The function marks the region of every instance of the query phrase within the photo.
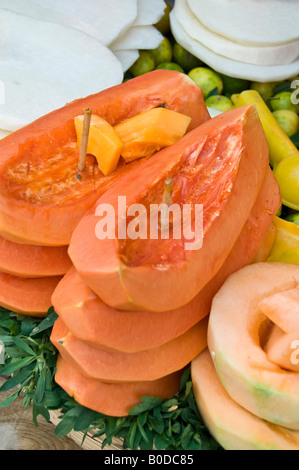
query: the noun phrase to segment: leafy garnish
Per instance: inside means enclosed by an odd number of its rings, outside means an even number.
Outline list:
[[[119,418],[107,416],[84,407],[69,396],[57,385],[54,379],[56,367],[57,351],[50,340],[51,329],[57,318],[56,314],[51,307],[45,319],[40,319],[22,316],[0,308],[0,340],[5,344],[5,364],[0,367],[0,374],[10,376],[0,388],[0,392],[12,391],[11,395],[0,403],[0,408],[7,406],[22,394],[23,405],[26,410],[32,404],[33,422],[38,426],[37,416],[42,415],[46,420],[50,419],[49,410],[59,410],[61,419],[54,432],[56,436],[61,437],[69,434],[72,430],[84,432],[83,442],[86,436],[103,437],[102,449],[111,444],[114,438],[123,439],[123,449],[162,450],[219,450],[219,446],[209,433],[202,421],[197,409],[193,392],[190,372],[190,368],[186,368],[181,380],[180,392],[167,401],[156,397],[143,397],[140,403],[130,410],[129,416]]]

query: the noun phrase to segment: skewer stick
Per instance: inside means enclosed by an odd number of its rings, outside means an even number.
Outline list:
[[[85,169],[86,158],[88,142],[90,126],[92,112],[90,108],[88,108],[84,110],[84,118],[82,136],[80,151],[79,161],[78,166],[78,171],[81,172]]]

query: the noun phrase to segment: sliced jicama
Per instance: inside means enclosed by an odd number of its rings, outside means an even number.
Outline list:
[[[187,0],[176,0],[174,10],[177,21],[186,29],[193,40],[200,43],[214,52],[231,59],[250,64],[263,66],[274,65],[283,65],[291,63],[299,58],[299,40],[276,46],[270,46],[260,47],[249,45],[243,45],[237,42],[216,34],[212,31],[208,29],[197,19],[188,6]]]
[[[135,21],[134,26],[138,26],[153,25],[159,22],[159,21],[163,16],[166,5],[164,0],[137,0],[138,10],[137,17]]]
[[[137,50],[113,50],[114,53],[117,58],[121,63],[123,71],[125,72],[138,60],[139,56],[139,51]]]
[[[123,0],[89,0],[83,4],[81,0],[46,0],[27,0],[25,3],[24,0],[0,0],[0,7],[43,21],[48,21],[68,27],[76,29],[95,38],[103,44],[108,45],[117,38],[126,32],[134,23],[137,18],[138,11],[137,6],[137,0],[126,0],[125,9]]]
[[[283,80],[294,77],[298,72],[299,66],[299,60],[287,65],[275,66],[260,66],[239,62],[225,57],[215,53],[198,42],[194,41],[187,32],[179,23],[173,11],[170,14],[171,29],[176,41],[182,45],[187,50],[200,59],[212,68],[219,72],[232,77],[255,81],[264,82],[282,81]]]
[[[0,105],[0,128],[13,131],[25,125],[39,117],[74,100],[100,91],[114,85],[121,83],[123,79],[122,65],[112,52],[96,40],[76,30],[49,22],[40,21],[5,10],[1,10],[0,27],[0,40],[3,45],[0,54],[0,79],[4,83],[5,95],[5,103]]]
[[[242,44],[261,45],[265,46],[282,44],[299,39],[299,31],[298,27],[299,19],[299,14],[298,1],[292,0],[227,0],[187,0],[189,7],[196,17],[209,29],[225,37],[229,38]]]
[[[111,43],[110,47],[112,51],[117,50],[155,49],[159,46],[163,39],[162,34],[153,26],[137,26],[129,29],[127,33],[112,43]]]

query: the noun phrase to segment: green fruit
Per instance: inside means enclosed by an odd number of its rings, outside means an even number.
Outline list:
[[[256,82],[252,82],[250,88],[251,89],[257,91],[261,96],[265,102],[269,100],[273,95],[273,93],[274,89],[277,84],[277,82],[265,83]]]
[[[170,20],[169,16],[171,9],[171,7],[169,3],[164,1],[165,5],[164,13],[163,17],[159,20],[159,22],[154,25],[163,35],[167,35],[170,30]]]
[[[134,76],[135,77],[139,76],[154,70],[155,68],[155,61],[153,56],[150,52],[144,51],[140,51],[139,56],[139,57],[129,70]]]
[[[153,56],[155,61],[155,65],[157,66],[162,63],[167,62],[171,62],[172,58],[172,46],[168,38],[165,37],[159,46],[155,49],[150,51],[150,52]]]
[[[205,102],[207,107],[210,107],[224,112],[234,108],[233,107],[232,100],[225,96],[221,95],[214,95],[207,98]]]
[[[208,98],[209,94],[214,91],[216,91],[215,95],[216,94],[221,94],[223,90],[223,83],[221,78],[219,74],[212,70],[206,67],[198,67],[191,70],[188,75],[202,90],[203,92],[204,99]]]
[[[282,197],[282,201],[283,205],[287,207],[296,211],[299,211],[299,158],[298,154],[293,156],[287,157],[282,159],[274,170],[274,174],[279,184],[280,190]]]
[[[282,110],[289,110],[294,112],[298,114],[299,112],[299,104],[293,104],[292,101],[292,92],[284,91],[273,96],[270,100],[271,107],[273,111]]]
[[[179,44],[175,43],[173,47],[173,57],[174,61],[182,67],[186,73],[187,73],[194,68],[201,66],[202,64],[201,60],[196,57],[189,52],[185,49]]]
[[[295,213],[291,214],[285,217],[285,221],[286,219],[287,221],[295,223],[297,225],[299,225],[299,213]]]
[[[220,74],[220,76],[222,80],[224,89],[223,90],[224,94],[229,94],[229,95],[242,93],[241,92],[249,89],[250,85],[250,81],[237,78],[230,77],[226,75],[222,74]]]
[[[178,64],[171,62],[165,62],[160,64],[155,68],[158,69],[175,70],[180,72],[183,73],[184,73],[184,70]]]
[[[281,127],[289,137],[293,136],[297,131],[299,126],[299,118],[297,114],[293,111],[287,110],[277,110],[272,113],[275,118]]]

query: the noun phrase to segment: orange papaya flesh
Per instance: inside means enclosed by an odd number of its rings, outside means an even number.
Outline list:
[[[18,277],[31,278],[57,276],[61,276],[67,273],[71,267],[72,264],[67,252],[68,247],[46,247],[20,244],[11,242],[0,236],[0,272],[13,275]]]
[[[74,228],[88,208],[92,206],[102,193],[118,178],[118,173],[130,170],[123,162],[118,166],[119,170],[106,177],[101,172],[94,157],[88,154],[84,172],[77,179],[77,168],[79,153],[76,143],[77,139],[74,118],[82,113],[85,108],[90,107],[93,113],[105,119],[110,125],[114,126],[127,119],[148,110],[164,105],[169,109],[191,117],[190,131],[210,118],[203,99],[202,90],[193,81],[176,71],[155,71],[99,93],[73,102],[40,118],[29,125],[6,137],[0,143],[0,234],[11,241],[33,245],[62,246],[68,245]]]
[[[299,432],[293,431],[271,423],[261,419],[240,406],[237,402],[232,399],[223,386],[217,375],[210,353],[207,349],[192,361],[191,366],[191,374],[193,385],[193,389],[197,406],[204,422],[211,434],[222,447],[224,450],[298,450],[299,446]]]
[[[61,276],[58,276],[27,279],[22,278],[3,273],[0,273],[0,306],[12,311],[26,316],[41,317],[45,317],[51,305],[51,297],[56,287],[61,279]]]
[[[182,369],[190,363],[192,359],[206,347],[207,341],[207,318],[203,320],[179,337],[157,348],[147,350],[133,353],[125,353],[93,346],[76,338],[68,329],[59,317],[54,325],[50,339],[61,355],[66,359],[81,369],[85,375],[102,381],[115,383],[120,382],[130,382],[153,381],[178,371]]]
[[[112,383],[104,382],[88,377],[83,374],[81,370],[65,359],[58,355],[56,367],[55,380],[67,393],[83,406],[105,415],[119,417],[128,415],[131,408],[139,404],[144,396],[153,396],[165,399],[173,397],[180,390],[180,381],[183,371],[179,371],[155,381],[143,382],[119,383]]]
[[[290,371],[299,372],[299,329],[286,333],[278,327],[274,325],[264,349],[266,353],[269,360],[274,363],[278,365],[282,368]]]
[[[273,221],[270,226],[260,246],[258,251],[255,256],[252,262],[255,263],[267,261],[267,260],[276,240],[277,232],[277,228],[275,222]]]
[[[219,270],[233,247],[254,205],[269,167],[269,153],[268,146],[255,106],[247,106],[229,111],[203,124],[183,137],[178,143],[159,152],[144,162],[141,173],[137,168],[118,180],[117,185],[107,191],[84,216],[73,233],[69,248],[69,254],[74,265],[85,282],[107,304],[117,309],[164,311],[176,309],[191,301]],[[98,239],[96,233],[98,218],[95,210],[103,204],[109,204],[114,210],[116,222],[116,236],[118,225],[118,196],[125,196],[127,207],[139,202],[145,206],[150,217],[149,205],[162,203],[165,181],[168,177],[173,179],[173,203],[190,204],[193,209],[192,230],[195,224],[194,211],[195,204],[203,204],[203,246],[196,250],[185,250],[185,239],[154,239],[148,234],[147,239],[125,240]]]
[[[173,145],[181,139],[186,133],[191,121],[190,117],[170,110],[165,108],[160,107],[140,114],[121,123],[114,127],[116,133],[124,144],[121,154],[125,161],[128,162],[135,160],[136,158],[149,157],[163,148]]]
[[[267,231],[280,205],[281,198],[278,184],[271,170],[269,169],[257,200],[251,213],[232,251],[218,273],[191,302],[176,310],[163,312],[122,311],[110,307],[91,291],[73,267],[59,283],[52,296],[52,303],[57,313],[72,333],[78,338],[89,343],[125,352],[134,352],[157,347],[183,334],[190,328],[209,314],[213,297],[229,275],[251,262]]]

